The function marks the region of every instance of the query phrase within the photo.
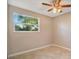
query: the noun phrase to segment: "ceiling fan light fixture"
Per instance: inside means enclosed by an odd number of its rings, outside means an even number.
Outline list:
[[[53,9],[53,13],[57,13],[57,8],[54,7]]]
[[[58,11],[56,12],[61,13],[62,11],[62,9],[58,9]]]
[[[54,0],[52,4],[44,3],[41,4],[52,7],[48,10],[48,12],[53,11],[53,13],[61,13],[63,9],[62,8],[72,7],[71,6],[71,4],[64,4],[66,3],[62,4],[62,2],[61,4],[62,0]]]

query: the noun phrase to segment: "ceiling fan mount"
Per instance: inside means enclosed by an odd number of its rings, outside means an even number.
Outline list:
[[[53,4],[43,3],[41,4],[47,6],[52,7],[47,11],[49,12],[53,10],[54,13],[58,13],[56,12],[61,13],[62,12],[62,8],[66,8],[71,7],[71,4],[66,4],[62,5],[61,2],[63,0],[55,0],[51,3]]]

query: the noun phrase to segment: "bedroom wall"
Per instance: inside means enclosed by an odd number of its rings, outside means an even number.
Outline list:
[[[13,54],[15,53],[24,51],[38,47],[39,47],[53,43],[51,44],[55,44],[69,48],[70,48],[70,43],[71,45],[70,41],[71,42],[70,38],[70,34],[71,30],[70,31],[71,27],[71,22],[70,24],[71,20],[71,14],[69,13],[62,15],[52,18],[51,18],[47,16],[42,15],[34,12],[22,9],[14,6],[8,5],[8,55]],[[13,27],[13,22],[12,21],[13,17],[11,16],[13,16],[13,12],[17,12],[22,14],[31,16],[35,16],[39,18],[40,18],[40,32],[14,32]]]
[[[31,49],[45,45],[47,45],[51,43],[53,39],[52,38],[52,34],[51,31],[52,33],[51,25],[51,21],[52,21],[50,17],[39,14],[26,10],[19,8],[14,6],[8,5],[8,55],[13,54],[19,52],[25,51]],[[11,16],[13,16],[13,12],[17,12],[22,14],[31,16],[35,16],[39,18],[40,18],[40,32],[14,32],[13,27],[13,22],[12,21],[13,17]]]
[[[54,39],[53,43],[58,45],[61,46],[65,47],[70,49],[71,43],[71,13],[66,13],[68,14],[65,14],[52,18],[52,28],[53,32],[52,30],[53,39]]]

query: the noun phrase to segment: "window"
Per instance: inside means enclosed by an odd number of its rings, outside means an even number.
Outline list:
[[[14,29],[16,31],[23,31],[21,32],[25,31],[29,31],[27,32],[34,31],[39,31],[40,28],[38,27],[40,27],[39,22],[39,18],[30,16],[22,15],[18,13],[13,13],[13,17]]]

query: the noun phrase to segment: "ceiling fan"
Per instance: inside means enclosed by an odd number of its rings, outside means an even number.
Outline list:
[[[63,0],[55,0],[51,3],[53,4],[43,3],[41,4],[47,6],[52,7],[47,11],[49,12],[53,10],[54,13],[61,13],[62,12],[62,8],[72,7],[71,6],[71,4],[66,4],[62,5],[61,2]]]

